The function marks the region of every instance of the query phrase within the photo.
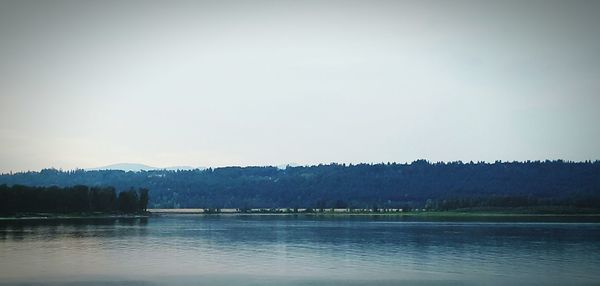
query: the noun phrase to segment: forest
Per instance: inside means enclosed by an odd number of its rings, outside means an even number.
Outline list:
[[[149,207],[160,208],[338,208],[424,208],[442,210],[469,208],[484,208],[556,206],[575,208],[600,209],[600,161],[570,162],[560,160],[550,161],[503,162],[441,162],[433,163],[423,160],[418,160],[410,163],[350,164],[323,164],[319,165],[281,168],[273,167],[230,167],[172,171],[160,170],[133,172],[110,170],[93,171],[44,169],[38,172],[9,173],[0,175],[0,184],[71,188],[77,185],[86,185],[95,188],[115,187],[117,193],[134,188],[142,188],[151,190],[152,195],[148,203]],[[46,196],[57,189],[48,189]]]
[[[111,187],[94,187],[90,188],[82,185],[78,185],[71,187],[35,187],[19,185],[8,186],[4,184],[0,186],[0,215],[7,216],[26,213],[61,213],[65,214],[76,213],[140,213],[146,211],[148,202],[148,189],[140,189],[136,190],[132,189],[118,193]]]

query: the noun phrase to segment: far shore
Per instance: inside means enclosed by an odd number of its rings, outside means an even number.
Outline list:
[[[66,214],[42,213],[33,213],[21,214],[13,216],[0,216],[0,221],[13,220],[53,220],[76,219],[113,219],[146,218],[150,217],[151,213],[146,212],[146,213],[125,214],[111,213],[88,213]]]
[[[596,217],[600,218],[600,212],[592,212],[588,211],[576,212],[539,212],[523,210],[463,210],[457,211],[453,210],[447,211],[429,211],[425,210],[411,211],[380,211],[376,212],[363,210],[359,211],[326,210],[322,211],[317,210],[309,212],[303,210],[298,212],[282,210],[266,210],[240,211],[236,209],[224,209],[217,211],[209,211],[202,209],[147,209],[153,215],[208,215],[277,215],[288,216],[293,215],[316,216],[389,216],[412,217],[471,217],[475,218],[480,217]]]
[[[211,216],[294,216],[317,217],[399,217],[422,219],[510,219],[529,218],[533,219],[538,218],[542,219],[547,218],[569,218],[574,221],[580,218],[587,221],[600,222],[600,212],[592,212],[546,213],[526,212],[522,210],[500,210],[484,211],[480,210],[442,211],[430,211],[424,210],[399,212],[381,211],[377,212],[367,211],[332,211],[331,209],[322,211],[317,210],[310,212],[303,211],[293,212],[276,210],[248,211],[243,212],[236,209],[222,209],[218,211],[207,211],[203,209],[148,209],[148,211],[143,213],[121,214],[123,213],[82,213],[62,214],[40,213],[25,213],[12,216],[0,217],[0,221],[19,220],[65,220],[88,219],[130,219],[149,218],[157,216],[182,215]]]

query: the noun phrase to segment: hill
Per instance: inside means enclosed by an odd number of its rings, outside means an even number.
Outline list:
[[[460,162],[434,163],[420,160],[407,164],[365,164],[351,165],[335,164],[281,168],[273,167],[231,167],[173,171],[161,170],[127,172],[116,170],[76,171],[62,171],[47,169],[41,171],[0,175],[0,184],[18,184],[38,186],[58,186],[63,187],[76,185],[101,186],[113,186],[118,190],[126,190],[132,187],[150,189],[150,207],[235,208],[309,207],[314,208],[346,207],[369,208],[373,206],[386,207],[422,207],[448,209],[464,207],[476,207],[550,205],[573,205],[579,207],[600,208],[600,161],[588,162],[543,161],[527,162],[464,163]]]

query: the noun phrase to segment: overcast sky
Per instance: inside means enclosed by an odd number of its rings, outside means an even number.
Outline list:
[[[0,1],[0,171],[38,170],[47,167],[68,169],[100,166],[120,162],[134,162],[158,166],[185,165],[198,166],[303,164],[409,161],[422,158],[434,161],[473,161],[557,159],[576,160],[600,160],[600,1],[279,1]]]

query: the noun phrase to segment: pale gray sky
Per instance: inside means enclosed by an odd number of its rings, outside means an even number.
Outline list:
[[[156,166],[185,165],[199,166],[339,163],[406,161],[418,159],[474,161],[556,159],[577,160],[600,159],[600,1],[279,1],[0,1],[0,171],[37,170],[46,167],[64,168],[91,167],[121,162],[137,162]]]

